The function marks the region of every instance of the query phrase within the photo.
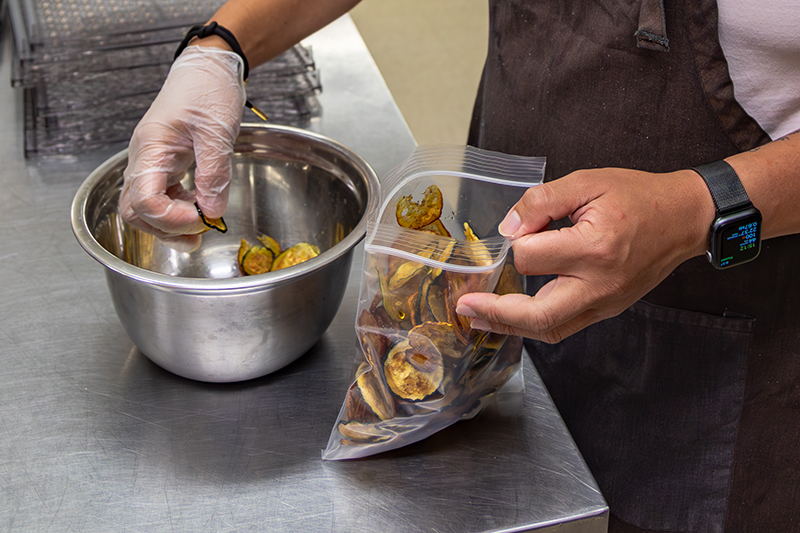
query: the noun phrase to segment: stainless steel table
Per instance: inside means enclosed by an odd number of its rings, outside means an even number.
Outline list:
[[[354,323],[361,253],[359,248],[345,299],[331,328],[311,351],[287,368],[263,378],[240,384],[205,384],[180,378],[155,366],[134,347],[119,324],[106,289],[103,271],[76,243],[69,226],[69,204],[80,182],[112,152],[32,160],[23,159],[21,94],[0,83],[0,289],[0,531],[128,531],[449,532],[520,531],[599,532],[607,529],[607,506],[530,362],[526,360],[524,403],[504,414],[493,408],[470,421],[460,423],[419,444],[370,459],[347,462],[324,462],[319,460],[349,381],[354,352]],[[349,16],[343,18],[309,38],[323,78],[323,115],[314,128],[360,152],[381,175],[401,161],[416,144]],[[9,44],[4,45],[0,79],[9,77]]]

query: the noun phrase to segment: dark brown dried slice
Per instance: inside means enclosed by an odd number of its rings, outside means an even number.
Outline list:
[[[364,423],[356,421],[340,422],[337,427],[338,431],[346,440],[342,444],[361,444],[385,442],[391,439],[395,435],[391,430],[383,429],[372,423]]]
[[[201,219],[203,224],[209,228],[214,229],[222,233],[227,233],[227,225],[222,217],[214,219],[208,218],[204,215],[196,201],[194,204]]]
[[[419,229],[431,224],[440,218],[443,206],[443,199],[440,189],[435,185],[431,185],[425,190],[423,198],[420,202],[414,202],[411,195],[403,196],[398,202],[396,208],[396,217],[397,221],[400,226],[412,229]]]
[[[394,402],[373,368],[366,363],[362,363],[355,384],[360,395],[369,408],[371,412],[381,420],[388,420],[395,416]]]
[[[447,308],[446,295],[445,291],[437,284],[432,284],[426,292],[425,299],[427,307],[436,322],[446,322],[451,318]]]
[[[427,303],[430,289],[433,283],[433,281],[430,276],[426,276],[423,280],[419,293],[420,297],[419,304],[420,318],[419,316],[420,323],[431,322],[437,322],[432,313]]]
[[[378,277],[382,298],[383,306],[389,318],[395,322],[400,323],[406,321],[417,322],[419,317],[419,285],[412,283],[406,283],[394,289],[389,288],[387,281],[378,270]]]
[[[359,338],[362,350],[370,363],[374,365],[379,365],[388,349],[391,342],[388,336],[382,333],[382,331],[390,332],[396,330],[396,326],[389,318],[383,306],[378,305],[369,310],[363,310],[359,316],[356,324],[356,328]]]
[[[455,333],[454,327],[451,323],[445,322],[425,322],[409,330],[408,340],[411,347],[415,350],[427,353],[430,351],[431,346],[442,355],[454,359],[460,359],[464,354],[464,345],[460,343]]]
[[[502,271],[494,292],[499,295],[525,292],[524,277],[519,273],[511,262],[506,262],[503,267]]]
[[[384,363],[384,376],[391,392],[401,399],[413,402],[421,401],[432,397],[437,394],[442,383],[444,375],[443,357],[435,350],[428,349],[418,350],[412,347],[408,341],[399,341],[390,350]]]

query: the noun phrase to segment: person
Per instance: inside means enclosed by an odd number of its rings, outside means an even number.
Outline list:
[[[459,300],[458,312],[472,318],[472,327],[525,336],[527,349],[610,506],[612,531],[742,532],[795,530],[800,519],[800,311],[800,237],[800,90],[800,43],[795,30],[800,19],[798,8],[768,0],[755,5],[727,0],[641,0],[621,3],[578,0],[490,0],[489,47],[468,141],[477,147],[516,154],[547,156],[546,183],[528,190],[499,227],[512,240],[516,266],[529,277],[528,295],[467,294]],[[163,88],[132,136],[121,206],[126,220],[163,238],[191,243],[201,225],[191,197],[176,184],[193,159],[198,164],[196,202],[208,217],[224,215],[231,148],[243,107],[242,64],[225,40],[212,36],[194,41],[176,61]],[[328,0],[302,9],[295,0],[229,0],[211,19],[234,33],[252,67],[267,60],[350,9],[355,0]],[[761,255],[748,263],[724,270],[714,269],[705,258],[716,210],[709,188],[694,167],[723,160],[729,163],[763,217]]]

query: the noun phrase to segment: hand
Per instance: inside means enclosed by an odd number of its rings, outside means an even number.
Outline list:
[[[124,183],[120,199],[120,211],[123,219],[131,225],[165,240],[190,245],[199,243],[199,234],[207,229],[201,220],[194,204],[196,200],[206,218],[219,218],[225,213],[231,176],[231,158],[233,143],[238,133],[242,117],[245,94],[242,77],[243,66],[240,58],[232,52],[190,45],[175,61],[161,90],[149,109],[135,129],[129,145],[128,165],[124,172]],[[196,162],[194,195],[184,189],[180,182],[193,162]]]
[[[544,285],[534,297],[517,294],[500,296],[480,293],[466,294],[459,299],[457,313],[473,318],[472,328],[522,336],[554,343],[594,323],[620,313],[652,289],[683,261],[705,251],[709,226],[714,216],[713,201],[700,176],[690,169],[662,175],[632,170],[607,168],[575,172],[558,180],[530,188],[501,224],[500,232],[514,239],[513,248],[516,270],[525,275],[557,274],[557,278]],[[547,230],[548,222],[569,216],[574,226],[557,230]]]

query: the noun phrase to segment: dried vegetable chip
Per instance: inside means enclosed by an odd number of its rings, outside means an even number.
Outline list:
[[[243,275],[255,275],[275,271],[301,263],[319,255],[319,248],[308,243],[300,243],[286,250],[282,250],[278,242],[268,235],[258,235],[259,244],[254,245],[242,238],[237,256],[239,268]]]
[[[398,202],[396,209],[396,217],[397,221],[400,226],[412,229],[420,229],[433,223],[439,219],[442,213],[443,203],[443,198],[440,189],[435,185],[431,185],[425,190],[423,198],[420,202],[414,202],[411,195],[403,196]]]
[[[222,217],[214,219],[208,218],[204,215],[199,205],[195,201],[195,206],[200,217],[203,223],[206,227],[210,229],[214,229],[222,233],[227,233],[227,225]]]
[[[276,259],[272,267],[272,271],[276,271],[285,268],[296,265],[316,257],[320,254],[319,248],[314,245],[307,243],[299,243],[282,252]]]
[[[364,358],[348,391],[337,428],[342,446],[384,445],[404,438],[402,434],[415,428],[414,417],[452,409],[462,413],[473,412],[483,397],[500,388],[517,365],[521,346],[508,346],[517,361],[503,361],[501,357],[507,336],[470,330],[469,319],[455,313],[456,303],[461,295],[483,289],[497,270],[484,272],[480,269],[463,272],[426,264],[423,259],[432,259],[444,264],[478,266],[491,265],[492,259],[486,247],[468,223],[463,224],[465,242],[455,240],[440,219],[442,208],[441,193],[435,185],[428,188],[422,201],[414,204],[409,195],[401,198],[396,207],[397,222],[402,226],[442,237],[414,253],[422,259],[415,261],[388,254],[368,254],[365,259],[369,304],[362,307],[356,321],[359,346]],[[521,278],[509,262],[501,278],[502,290],[522,292]]]

